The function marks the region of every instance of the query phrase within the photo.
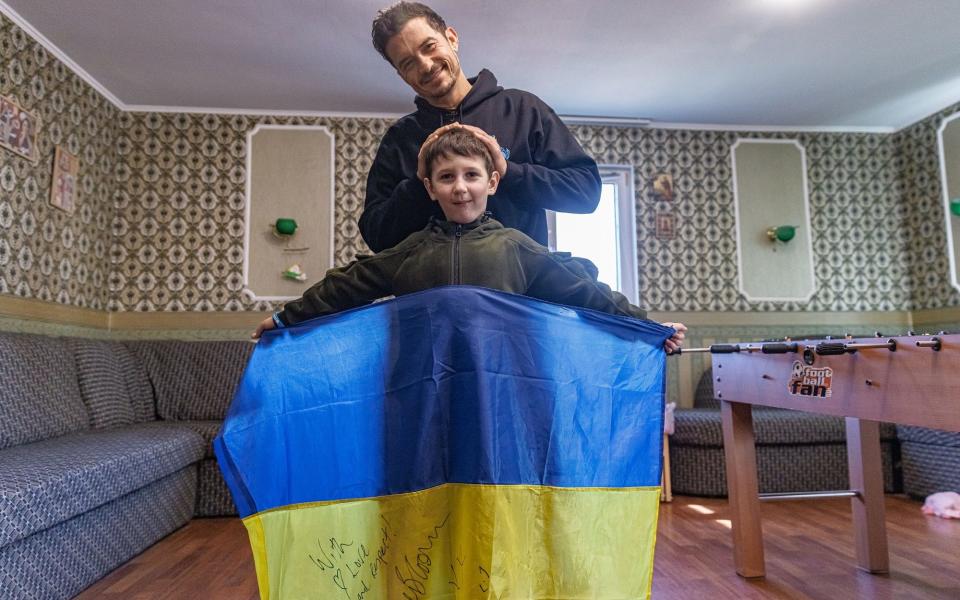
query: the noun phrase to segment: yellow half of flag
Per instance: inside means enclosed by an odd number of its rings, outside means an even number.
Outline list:
[[[648,598],[650,593],[660,488],[564,488],[516,485],[445,484],[421,491],[366,499],[301,504],[271,510],[244,518],[253,548],[262,599],[418,599]]]

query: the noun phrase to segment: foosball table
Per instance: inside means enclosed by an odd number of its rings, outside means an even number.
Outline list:
[[[711,352],[715,396],[721,403],[723,436],[736,572],[747,579],[765,576],[759,501],[847,497],[851,499],[857,567],[873,573],[889,572],[889,560],[886,533],[879,428],[880,421],[960,432],[960,334],[915,335],[910,331],[904,336],[810,340],[797,340],[715,345],[681,352]],[[791,409],[845,417],[850,484],[848,490],[795,493],[759,494],[752,417],[752,405]]]

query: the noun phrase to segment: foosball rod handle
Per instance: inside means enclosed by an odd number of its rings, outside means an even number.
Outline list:
[[[765,343],[761,345],[760,349],[763,354],[779,354],[794,353],[799,351],[799,344],[796,342],[790,342],[786,343]]]
[[[815,349],[817,354],[822,356],[839,355],[850,353],[854,353],[859,350],[870,349],[886,349],[892,352],[896,352],[897,346],[895,339],[889,339],[885,342],[867,343],[859,343],[855,342],[851,343],[827,342],[823,342],[816,345]]]
[[[940,351],[942,346],[941,340],[937,337],[933,337],[927,341],[920,340],[915,342],[917,347],[924,347],[931,348],[935,351]]]
[[[709,347],[695,348],[680,348],[670,353],[670,355],[677,355],[691,353],[703,353],[722,354],[739,353],[742,349],[738,344],[714,344]]]

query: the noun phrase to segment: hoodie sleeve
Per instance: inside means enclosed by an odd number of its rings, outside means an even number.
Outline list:
[[[567,127],[550,107],[534,96],[530,94],[533,116],[527,136],[533,160],[529,163],[508,162],[507,172],[500,184],[514,198],[521,198],[531,206],[563,212],[578,213],[592,213],[599,203],[601,191],[601,180],[596,162],[586,154]]]
[[[382,140],[368,175],[364,208],[358,224],[363,239],[375,253],[398,244],[411,234],[422,229],[436,209],[422,182],[417,179],[415,173],[412,178],[405,175],[402,167],[403,161],[396,132],[392,129]]]

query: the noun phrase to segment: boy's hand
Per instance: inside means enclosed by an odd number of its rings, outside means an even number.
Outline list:
[[[263,332],[268,330],[275,329],[276,325],[271,315],[265,319],[259,323],[255,331],[251,334],[251,338],[256,340],[260,339]]]
[[[669,354],[674,352],[680,348],[685,338],[685,332],[688,330],[686,326],[681,323],[666,322],[661,325],[674,328],[676,333],[664,342],[664,349]]]

